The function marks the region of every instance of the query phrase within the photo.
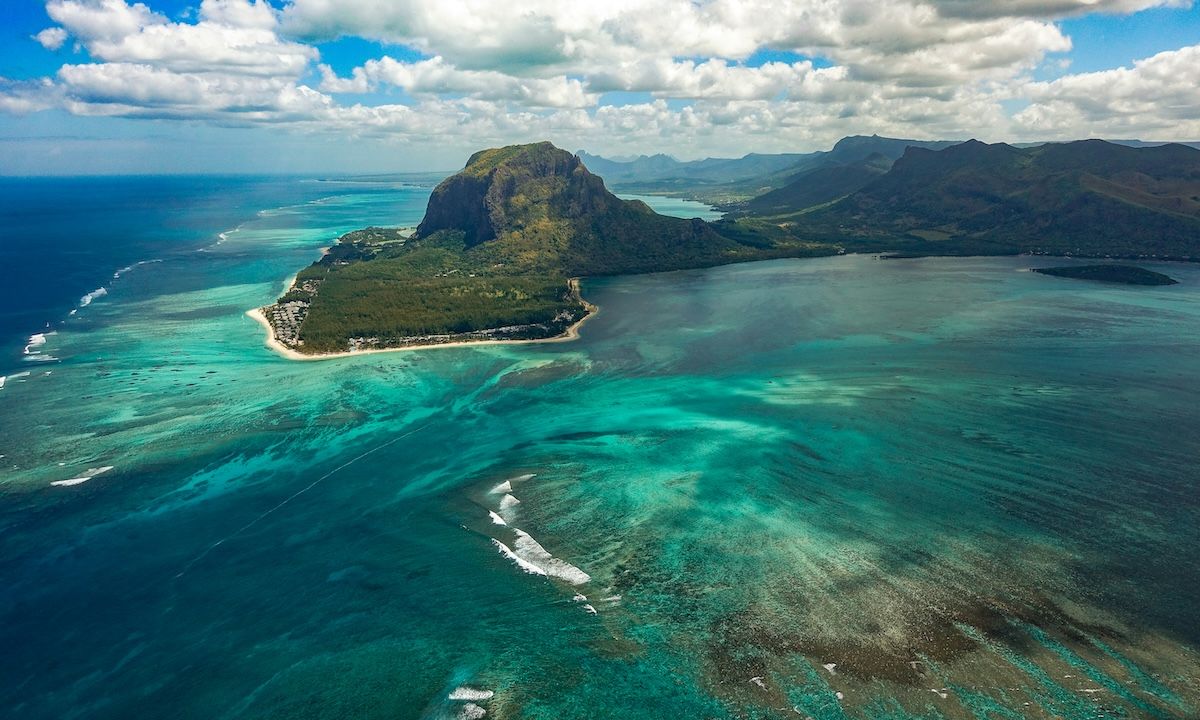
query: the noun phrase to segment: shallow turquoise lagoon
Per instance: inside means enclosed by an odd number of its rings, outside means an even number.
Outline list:
[[[648,204],[657,212],[661,214],[687,218],[698,218],[709,221],[720,219],[725,214],[712,207],[696,201],[665,196],[636,194],[620,193],[621,198],[629,200],[639,200]]]
[[[1200,457],[1200,266],[1147,264],[1182,281],[1171,288],[1114,287],[1023,273],[1040,258],[880,260],[864,256],[769,262],[660,275],[586,280],[585,294],[602,308],[576,342],[376,354],[336,361],[290,362],[271,355],[245,310],[272,301],[288,277],[340,233],[364,224],[413,225],[420,217],[427,188],[400,202],[389,192],[342,196],[266,211],[202,252],[179,253],[127,273],[37,348],[47,360],[10,362],[0,394],[0,709],[18,718],[459,718],[486,712],[486,718],[1188,718],[1199,714],[1200,506],[1195,458]]]

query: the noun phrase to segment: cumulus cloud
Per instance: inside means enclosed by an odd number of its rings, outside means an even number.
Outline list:
[[[386,85],[401,88],[413,94],[430,94],[463,93],[475,98],[495,100],[508,100],[535,107],[583,107],[596,104],[596,95],[585,92],[582,81],[561,76],[548,78],[520,78],[494,71],[464,70],[455,67],[439,57],[413,62],[401,62],[386,56],[380,59],[367,61],[364,66],[354,69],[350,78],[340,78],[326,65],[320,67],[322,78],[321,88],[330,92],[363,93]]]
[[[243,124],[308,119],[331,104],[329,98],[299,82],[320,55],[314,47],[279,36],[277,12],[267,0],[202,0],[193,22],[173,22],[142,3],[129,3],[124,0],[48,0],[47,14],[60,25],[42,32],[37,39],[44,44],[74,37],[93,62],[63,65],[52,79],[33,91],[27,90],[20,96],[10,93],[6,104],[60,106],[76,114],[213,120]]]
[[[80,115],[201,120],[224,126],[280,124],[299,130],[473,146],[548,137],[569,147],[584,146],[616,152],[654,152],[666,145],[696,154],[790,151],[826,146],[845,134],[875,132],[892,136],[1009,139],[1107,134],[1200,137],[1199,58],[1194,47],[1165,53],[1117,70],[1064,76],[1051,82],[1032,82],[1032,70],[1050,62],[1058,67],[1072,47],[1057,20],[1086,13],[1130,13],[1157,6],[1187,6],[1187,0],[624,0],[595,3],[525,0],[205,0],[183,20],[156,11],[156,0],[46,0],[46,12],[56,24],[33,37],[51,51],[73,40],[82,51],[50,78],[24,84],[0,80],[0,112],[25,113],[56,107]],[[316,42],[349,35],[403,45],[420,58],[405,61],[384,53],[340,74],[321,61]],[[1027,103],[1014,115],[1001,101]],[[784,60],[755,61],[761,51]]]
[[[42,30],[33,37],[45,48],[54,51],[60,49],[68,37],[68,33],[62,27],[53,27]]]
[[[1067,75],[1051,82],[1031,83],[1025,90],[1032,103],[1014,116],[1016,123],[1031,134],[1046,137],[1066,137],[1086,127],[1092,135],[1126,136],[1149,132],[1164,139],[1200,138],[1200,45],[1160,53],[1152,57],[1135,62],[1132,66],[1096,72]]]
[[[1061,36],[1050,20],[1084,12],[1131,12],[1153,6],[1187,4],[1179,0],[922,0],[614,0],[601,3],[566,3],[555,0],[526,0],[518,6],[481,0],[291,0],[283,11],[283,26],[290,34],[316,40],[352,35],[412,46],[443,57],[457,67],[497,69],[519,75],[552,72],[596,72],[603,68],[653,57],[661,59],[702,57],[741,60],[762,48],[788,49],[850,61],[876,61],[934,47],[964,46],[958,52],[986,39],[1005,48],[984,60],[997,66],[1026,66],[1046,52],[1062,49]],[[1014,18],[1027,26],[1019,33],[1005,32]],[[1042,26],[1041,33],[1031,32],[1033,23]]]
[[[16,115],[23,115],[48,109],[56,105],[59,93],[54,84],[48,79],[33,81],[18,81],[0,77],[0,111]]]
[[[274,9],[264,0],[202,0],[197,24],[171,23],[142,4],[128,5],[122,0],[51,0],[47,5],[48,15],[61,24],[63,31],[76,36],[93,58],[114,63],[150,63],[160,68],[178,72],[224,71],[265,76],[298,76],[318,56],[317,51],[308,45],[282,40],[276,32],[277,20]]]

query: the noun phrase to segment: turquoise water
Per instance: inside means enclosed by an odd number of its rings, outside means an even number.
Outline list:
[[[1198,521],[1200,266],[1147,264],[1183,281],[1169,288],[1115,287],[1021,273],[1031,258],[881,260],[860,256],[768,262],[698,271],[585,281],[585,295],[602,307],[577,342],[432,350],[297,364],[271,355],[245,310],[273,300],[287,277],[341,232],[366,224],[414,225],[429,189],[384,188],[266,211],[216,245],[136,268],[70,319],[40,349],[54,361],[14,361],[0,395],[0,648],[0,709],[17,718],[454,718],[482,710],[491,718],[1189,718],[1200,709]],[[82,483],[53,486],[110,465]]]
[[[707,205],[696,201],[664,196],[618,193],[619,197],[629,200],[639,200],[649,204],[657,213],[685,218],[698,218],[708,221],[720,219],[724,214]]]

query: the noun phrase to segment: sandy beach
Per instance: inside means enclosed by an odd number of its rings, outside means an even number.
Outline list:
[[[267,333],[266,346],[287,359],[302,361],[315,361],[328,360],[382,353],[495,345],[511,345],[566,342],[579,338],[579,330],[585,322],[593,317],[599,312],[599,308],[582,297],[580,286],[580,278],[570,278],[569,284],[587,310],[588,314],[567,328],[564,333],[549,338],[531,339],[487,340],[472,340],[411,345],[329,353],[307,354],[301,353],[283,344],[277,339],[274,329],[260,308],[256,308],[245,312],[248,316],[263,326]]]

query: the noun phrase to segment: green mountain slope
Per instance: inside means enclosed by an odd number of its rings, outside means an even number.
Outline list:
[[[1094,140],[1023,148],[972,141],[937,151],[910,147],[888,172],[839,202],[792,219],[791,230],[799,236],[839,242],[849,249],[868,250],[885,249],[954,254],[1036,252],[1063,254],[1200,258],[1200,150],[1180,145],[1135,148]]]
[[[773,215],[794,212],[834,201],[859,190],[888,171],[892,161],[877,153],[859,161],[844,164],[840,163],[825,164],[799,173],[792,177],[788,184],[747,201],[739,210],[750,214]]]
[[[952,145],[958,141],[925,141],[889,138],[874,135],[844,137],[829,151],[800,154],[751,154],[735,159],[709,159],[684,163],[665,155],[644,156],[628,161],[616,161],[580,153],[591,169],[602,175],[615,187],[627,192],[641,192],[689,197],[713,204],[735,213],[750,211],[761,214],[765,209],[797,211],[796,202],[809,203],[808,193],[832,179],[839,191],[836,195],[823,192],[814,204],[830,201],[862,187],[877,175],[876,166],[885,170],[911,146],[939,149]],[[743,204],[757,197],[792,185],[789,190],[766,201],[764,206],[749,208]],[[784,201],[790,195],[796,199]]]
[[[748,200],[728,207],[737,214],[774,215],[794,213],[837,200],[862,188],[889,170],[894,162],[910,147],[938,150],[955,145],[957,141],[922,141],[872,136],[849,136],[840,140],[830,151],[810,157],[790,168],[786,174],[760,178],[757,182],[759,193]]]

